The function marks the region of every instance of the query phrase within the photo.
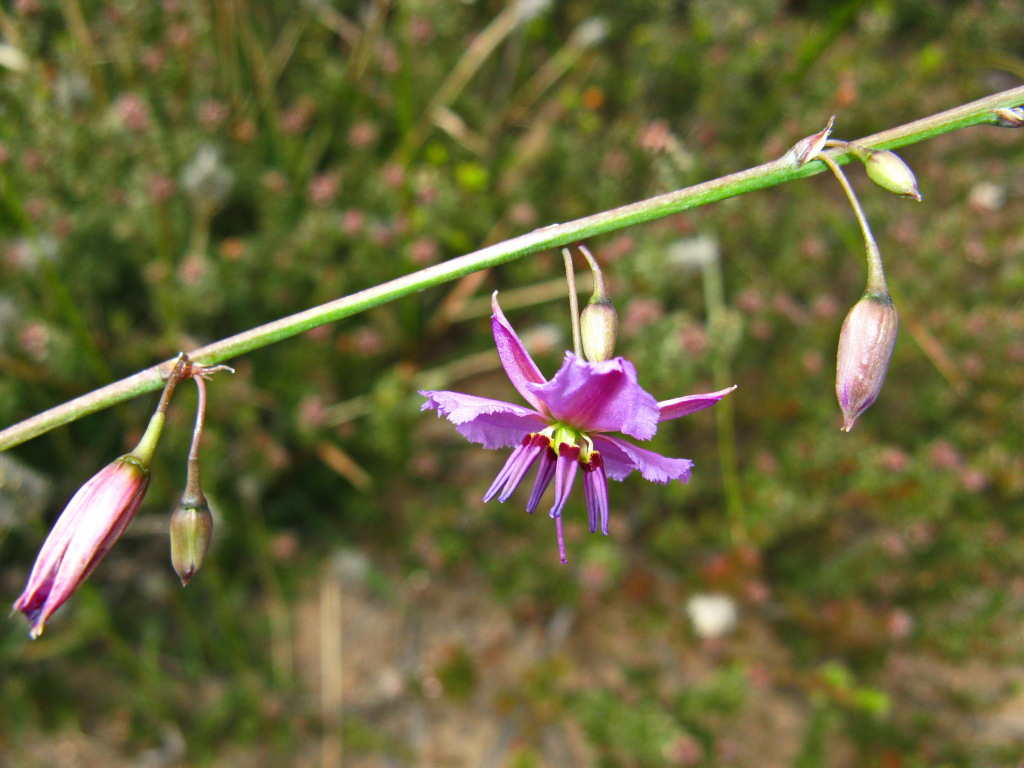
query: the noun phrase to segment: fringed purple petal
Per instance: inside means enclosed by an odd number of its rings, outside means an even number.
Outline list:
[[[693,464],[691,460],[669,458],[649,450],[639,448],[622,439],[606,435],[592,435],[595,447],[599,448],[604,464],[606,475],[615,480],[622,480],[634,470],[639,470],[644,478],[652,482],[664,484],[674,480],[686,483],[689,479]]]
[[[500,401],[449,391],[420,391],[427,400],[422,406],[421,410],[437,409],[439,413],[449,419],[467,440],[480,444],[489,449],[509,447],[519,444],[525,436],[547,426],[545,419],[538,413],[528,408]]]
[[[587,362],[568,352],[562,366],[550,382],[543,384],[531,384],[527,385],[545,405],[552,418],[585,432],[619,432],[643,440],[650,439],[655,434],[659,417],[657,401],[638,384],[635,367],[621,356],[602,362]]]
[[[537,411],[545,412],[543,403],[527,386],[546,383],[545,379],[502,312],[497,300],[497,290],[492,296],[492,330],[499,357],[508,377],[519,392]]]
[[[736,389],[736,385],[713,393],[692,395],[659,402],[658,407],[660,411],[660,421],[667,421],[697,412],[712,406]]]

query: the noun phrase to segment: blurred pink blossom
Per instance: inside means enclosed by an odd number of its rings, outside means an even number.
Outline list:
[[[221,101],[211,99],[201,102],[197,110],[197,118],[203,130],[210,132],[214,131],[220,128],[228,118],[228,107]]]
[[[283,194],[288,188],[289,184],[287,177],[279,171],[271,170],[265,173],[262,178],[262,185],[270,192],[277,195]]]
[[[625,337],[633,336],[643,328],[664,315],[664,307],[661,302],[651,298],[637,297],[629,301],[625,306],[620,330]]]
[[[350,236],[355,236],[360,234],[366,222],[366,217],[363,211],[356,209],[349,209],[344,211],[341,218],[342,228],[345,233]]]
[[[171,199],[174,195],[176,191],[176,184],[173,178],[164,174],[156,174],[149,178],[148,189],[150,197],[156,202],[165,202]]]
[[[396,189],[402,186],[405,180],[405,171],[401,164],[394,162],[388,162],[381,168],[380,177],[384,185],[392,189]]]
[[[308,99],[300,99],[296,104],[282,114],[281,119],[281,127],[286,134],[297,135],[305,133],[315,116],[316,110],[315,103]]]
[[[737,296],[735,302],[737,307],[741,310],[747,313],[752,314],[761,310],[764,305],[764,298],[760,291],[753,287],[743,288]]]
[[[412,262],[418,265],[425,266],[432,264],[438,261],[440,250],[438,243],[435,239],[428,237],[420,237],[411,244],[409,250],[409,255]]]
[[[308,197],[313,204],[322,207],[327,207],[334,202],[341,190],[341,178],[337,170],[318,174],[310,182],[308,188]]]
[[[966,491],[973,493],[977,493],[983,490],[988,486],[989,482],[987,474],[979,469],[971,468],[966,468],[960,472],[960,480]]]
[[[139,95],[132,93],[126,93],[119,97],[115,105],[118,116],[125,127],[132,131],[141,133],[149,129],[151,122],[150,111],[148,105]]]
[[[962,464],[962,457],[959,451],[950,443],[944,440],[938,440],[932,444],[929,453],[929,459],[932,465],[937,469],[951,470],[959,468]]]
[[[18,335],[19,345],[26,355],[37,362],[44,362],[48,357],[51,334],[49,330],[43,323],[31,322],[24,325]]]
[[[369,147],[376,143],[379,136],[379,129],[375,124],[367,120],[362,120],[353,124],[349,129],[347,138],[350,145],[360,149]]]
[[[509,210],[508,215],[510,220],[515,224],[521,226],[530,226],[537,222],[537,213],[533,206],[527,202],[516,202]]]
[[[914,627],[914,620],[910,613],[904,609],[900,608],[894,608],[888,615],[886,621],[887,627],[890,637],[894,640],[903,640],[909,637]]]
[[[191,46],[194,38],[193,32],[189,24],[184,22],[172,24],[167,28],[167,40],[170,46],[177,49],[183,49]]]
[[[885,448],[880,455],[880,466],[888,472],[901,473],[906,470],[910,462],[910,458],[908,454],[900,449],[892,448]]]
[[[640,148],[651,153],[661,153],[667,151],[672,143],[672,135],[670,127],[667,121],[663,119],[656,119],[642,126],[637,139]]]

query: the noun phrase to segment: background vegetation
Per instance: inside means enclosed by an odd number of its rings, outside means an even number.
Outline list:
[[[550,519],[479,499],[506,457],[464,443],[447,423],[418,412],[423,385],[516,399],[497,366],[486,317],[494,288],[546,372],[557,368],[568,334],[557,254],[543,254],[380,309],[234,361],[239,372],[213,381],[202,472],[217,517],[213,552],[186,591],[168,566],[166,522],[182,486],[195,394],[185,387],[174,402],[144,511],[94,575],[33,644],[20,617],[0,623],[0,764],[15,766],[814,766],[1016,766],[1024,759],[1024,547],[1024,303],[1024,135],[979,127],[903,150],[917,173],[924,203],[899,201],[850,170],[880,243],[903,326],[883,395],[851,434],[843,434],[833,392],[834,352],[841,319],[864,285],[859,231],[837,184],[824,176],[729,201],[590,242],[612,281],[623,326],[619,350],[636,362],[643,385],[661,399],[737,382],[734,419],[708,412],[665,426],[654,447],[697,461],[691,485],[612,484],[613,536],[586,536],[581,497],[568,508],[569,566],[559,566]],[[0,12],[0,418],[3,426],[186,349],[542,225],[574,218],[772,159],[836,114],[836,137],[852,139],[1021,83],[1024,69],[1019,2],[763,1],[524,2],[433,0],[342,2],[17,0]],[[47,529],[77,486],[136,441],[154,402],[143,397],[0,454],[0,583],[5,601],[17,597]],[[702,637],[685,611],[689,597],[723,593],[738,607],[738,627],[723,637]]]

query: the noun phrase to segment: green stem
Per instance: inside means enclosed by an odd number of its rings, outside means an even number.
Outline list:
[[[596,259],[589,250],[583,243],[578,243],[577,246],[586,259],[593,274],[594,288],[593,296],[590,300],[591,303],[597,301],[610,302],[609,295],[602,271]]]
[[[566,246],[578,241],[796,179],[810,177],[827,169],[825,162],[817,159],[797,168],[784,157],[750,169],[566,223],[549,226],[476,251],[204,346],[189,354],[196,363],[209,364],[221,362],[317,327],[473,273],[548,249]],[[0,431],[0,450],[4,450],[81,417],[159,388],[174,361],[168,361],[96,390]],[[856,141],[860,146],[887,149],[908,145],[966,127],[996,123],[995,109],[1024,106],[1024,85]],[[832,150],[827,154],[840,165],[853,160],[851,152]]]
[[[565,268],[569,294],[573,343],[574,352],[577,357],[583,359],[582,340],[577,292],[570,248],[562,248],[562,252]]]
[[[822,159],[830,168],[840,183],[853,209],[862,233],[865,245],[867,265],[867,279],[866,292],[874,294],[888,293],[882,260],[879,249],[871,231],[866,217],[857,197],[839,165],[829,156],[823,154]]]
[[[200,475],[199,448],[205,422],[206,404],[206,388],[203,374],[196,374],[192,377],[197,387],[197,410],[193,437],[187,460],[187,476],[186,487],[181,500],[181,506],[195,508],[201,507],[206,503],[201,488]]]
[[[174,366],[169,375],[156,410],[151,419],[144,434],[136,448],[129,454],[136,458],[143,466],[147,467],[151,464],[155,449],[162,431],[171,397],[189,362],[188,357],[184,354],[180,354],[176,360]]]

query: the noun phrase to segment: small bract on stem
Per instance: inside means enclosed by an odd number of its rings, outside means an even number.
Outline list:
[[[1015,107],[1011,108],[1000,108],[995,110],[996,124],[1001,127],[1012,128],[1024,128],[1024,107]]]

